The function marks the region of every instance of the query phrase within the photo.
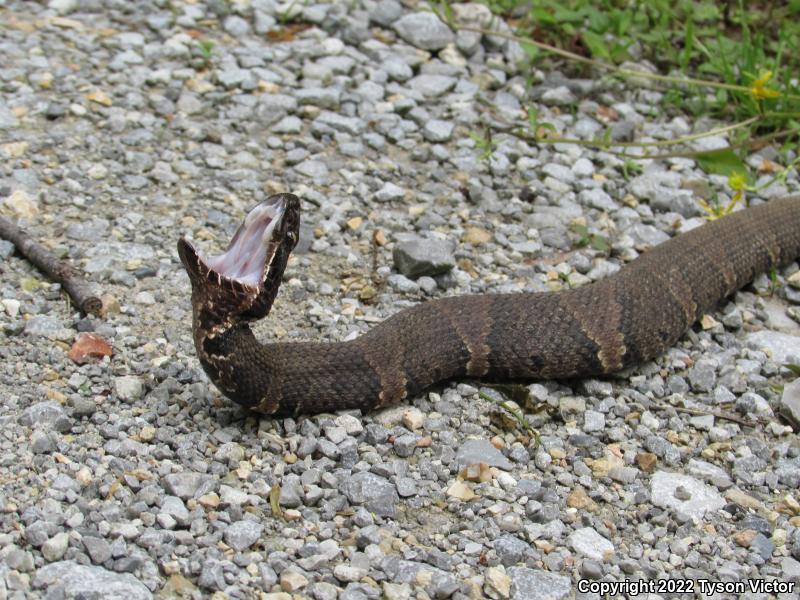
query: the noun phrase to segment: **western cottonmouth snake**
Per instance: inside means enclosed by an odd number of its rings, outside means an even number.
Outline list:
[[[525,378],[559,378],[607,374],[657,356],[677,341],[694,321],[757,274],[800,257],[800,196],[773,201],[733,214],[676,237],[641,255],[614,275],[584,287],[551,293],[459,296],[430,301],[399,312],[355,340],[338,343],[259,343],[247,324],[268,314],[276,295],[287,260],[299,237],[299,200],[293,194],[278,194],[257,205],[247,216],[223,255],[204,259],[185,238],[178,242],[179,255],[192,283],[193,333],[197,353],[206,372],[221,391],[238,403],[263,413],[284,415],[356,408],[367,410],[410,398],[436,382],[465,376],[498,379]]]

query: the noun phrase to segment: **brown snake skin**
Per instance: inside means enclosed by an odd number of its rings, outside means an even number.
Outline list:
[[[657,356],[676,342],[694,321],[756,275],[800,257],[800,195],[772,201],[733,214],[676,237],[641,255],[614,275],[584,287],[552,293],[459,296],[430,301],[399,312],[353,341],[334,343],[259,343],[247,323],[268,314],[289,255],[297,240],[300,201],[292,194],[279,194],[259,205],[263,214],[277,214],[263,242],[267,267],[257,266],[252,283],[241,283],[222,268],[212,269],[185,239],[178,241],[179,254],[192,282],[193,332],[199,359],[212,381],[232,400],[262,413],[287,415],[357,408],[367,411],[412,397],[436,382],[463,376],[497,379],[564,378],[608,374]],[[247,239],[244,224],[234,238]],[[246,261],[241,254],[232,261]]]

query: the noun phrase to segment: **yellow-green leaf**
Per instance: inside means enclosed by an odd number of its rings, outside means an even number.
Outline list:
[[[21,280],[21,286],[24,292],[33,292],[37,290],[42,286],[42,282],[40,280],[30,277],[26,277]]]
[[[735,175],[740,175],[746,177],[749,181],[750,177],[748,168],[742,159],[734,152],[729,147],[703,152],[694,156],[694,157],[701,169],[710,174],[716,174],[728,177]]]
[[[273,516],[278,518],[282,518],[283,516],[279,501],[280,499],[281,488],[279,484],[275,483],[272,487],[269,493],[269,501],[271,509]]]

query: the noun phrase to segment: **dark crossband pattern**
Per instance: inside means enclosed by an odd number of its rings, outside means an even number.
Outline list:
[[[260,344],[245,322],[264,315],[273,301],[289,251],[279,247],[260,291],[267,298],[247,297],[251,290],[238,286],[216,286],[199,258],[183,246],[180,254],[192,278],[195,338],[200,359],[211,379],[233,400],[267,414],[311,413],[349,408],[372,409],[412,397],[436,382],[466,376],[497,379],[574,377],[607,374],[655,357],[674,344],[694,321],[757,274],[800,257],[800,195],[746,209],[677,237],[647,252],[609,278],[578,289],[554,293],[469,296],[439,299],[399,312],[356,340],[343,343]],[[297,215],[287,212],[296,228]]]

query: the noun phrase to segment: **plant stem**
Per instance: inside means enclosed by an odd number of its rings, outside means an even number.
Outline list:
[[[459,26],[460,30],[476,32],[489,36],[499,37],[515,41],[521,44],[527,44],[548,52],[554,54],[616,74],[628,77],[638,77],[667,83],[696,85],[702,87],[706,87],[730,90],[750,94],[751,88],[746,86],[686,77],[679,77],[668,75],[663,75],[642,71],[627,69],[576,54],[545,43],[514,35],[482,28],[467,26]],[[781,94],[782,97],[792,99],[800,99],[800,96],[789,94]]]

